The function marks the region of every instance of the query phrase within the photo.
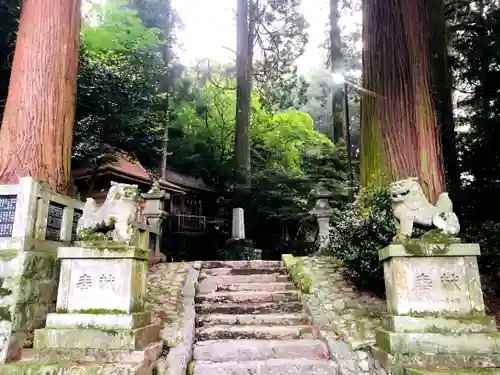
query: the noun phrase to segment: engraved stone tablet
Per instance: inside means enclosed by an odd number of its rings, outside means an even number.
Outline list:
[[[61,270],[57,302],[57,308],[71,312],[95,310],[118,310],[124,313],[130,313],[142,308],[146,287],[147,263],[147,255],[133,248],[129,250],[122,250],[88,249],[76,247],[61,247],[58,256],[61,260]]]
[[[11,237],[12,233],[15,215],[17,196],[15,195],[8,195],[4,196],[0,196],[0,237]]]
[[[60,240],[64,207],[65,206],[50,201],[48,209],[47,222],[46,233],[45,237],[47,240],[58,241]]]
[[[479,274],[475,257],[471,256],[434,256],[424,257],[410,256],[406,257],[397,256],[384,260],[384,273],[389,314],[397,315],[427,313],[442,313],[452,315],[469,315],[473,312],[484,312],[484,306],[479,281]]]

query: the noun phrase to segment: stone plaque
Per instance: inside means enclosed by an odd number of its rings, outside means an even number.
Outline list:
[[[128,311],[130,306],[130,277],[124,277],[124,275],[130,275],[132,271],[131,266],[132,264],[130,260],[117,260],[109,259],[105,260],[83,259],[74,259],[72,262],[69,291],[67,303],[67,307],[69,311],[94,309],[117,310]]]
[[[446,312],[452,314],[468,314],[471,310],[468,275],[465,262],[463,257],[416,257],[412,258],[394,258],[384,264],[384,272],[386,272],[386,287],[391,313],[400,314],[435,312]]]
[[[77,232],[78,220],[80,219],[83,214],[84,213],[80,210],[76,209],[73,212],[72,224],[71,241],[73,242],[77,240]]]
[[[0,197],[0,237],[11,237],[13,228],[16,208],[17,196],[15,195],[5,195]]]
[[[45,238],[48,240],[56,241],[60,241],[62,225],[64,206],[54,202],[50,202],[48,208],[47,222]]]

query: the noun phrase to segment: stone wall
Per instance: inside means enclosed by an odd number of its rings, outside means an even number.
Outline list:
[[[331,257],[295,257],[291,255],[283,255],[283,261],[294,282],[302,291],[302,299],[313,319],[313,323],[318,326],[322,337],[328,344],[332,358],[339,362],[341,374],[345,375],[364,374],[380,374],[385,373],[374,361],[371,355],[371,347],[375,342],[375,330],[380,324],[380,317],[386,310],[386,302],[372,295],[358,292],[354,286],[344,280],[342,265],[340,261]]]

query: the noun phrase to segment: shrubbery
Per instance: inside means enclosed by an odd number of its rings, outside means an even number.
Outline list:
[[[345,267],[345,276],[361,290],[370,290],[382,296],[385,291],[382,264],[378,258],[378,250],[390,244],[396,232],[395,222],[392,212],[390,195],[387,189],[373,188],[362,188],[357,195],[355,201],[349,204],[334,223],[330,243],[330,255],[343,260]]]

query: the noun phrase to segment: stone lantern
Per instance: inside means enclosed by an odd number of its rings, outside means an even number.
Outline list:
[[[325,249],[329,245],[330,225],[330,220],[333,209],[329,206],[328,199],[331,195],[331,192],[324,187],[323,183],[319,183],[317,187],[311,192],[316,199],[316,203],[314,208],[309,212],[315,216],[316,216],[319,230],[317,239],[318,251]]]

